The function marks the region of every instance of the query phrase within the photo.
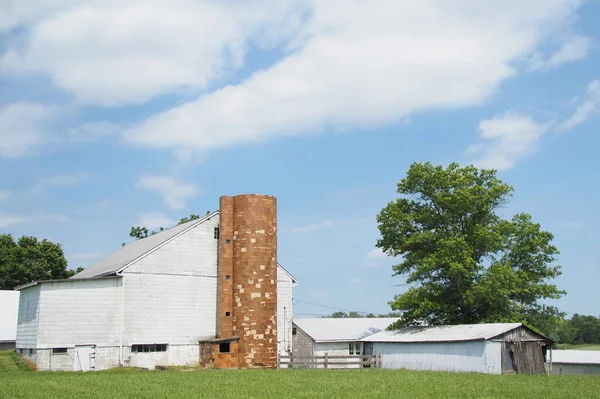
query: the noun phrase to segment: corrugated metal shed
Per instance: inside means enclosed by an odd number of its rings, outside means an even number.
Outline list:
[[[552,363],[571,364],[596,364],[600,365],[600,351],[588,350],[553,350],[552,355]]]
[[[294,324],[312,338],[315,342],[356,341],[381,331],[399,319],[397,318],[305,318],[294,320]]]
[[[486,340],[496,337],[514,329],[521,327],[522,323],[488,323],[486,324],[458,325],[415,327],[408,327],[403,329],[391,331],[382,331],[373,335],[363,338],[362,341],[367,342],[402,342],[406,343],[415,342],[454,342],[463,341]]]

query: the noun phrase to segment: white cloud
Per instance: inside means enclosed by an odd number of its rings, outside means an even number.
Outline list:
[[[591,38],[582,36],[571,36],[564,41],[558,50],[546,59],[540,53],[536,53],[532,58],[530,68],[533,70],[549,69],[557,67],[563,64],[580,60],[585,58],[592,46],[592,42]]]
[[[0,190],[0,202],[6,201],[12,194],[12,192],[8,190]]]
[[[362,281],[358,278],[350,278],[348,281],[353,284],[357,284],[361,282]]]
[[[143,176],[136,185],[140,188],[158,192],[163,198],[166,204],[173,209],[182,209],[186,207],[186,202],[191,198],[197,195],[199,191],[194,185],[182,182],[179,180],[169,176]]]
[[[28,193],[35,195],[40,194],[44,190],[49,188],[58,187],[65,187],[72,186],[84,181],[88,178],[88,173],[81,171],[74,174],[61,174],[50,176],[45,178],[38,184],[30,189]]]
[[[504,115],[480,122],[478,129],[482,142],[469,147],[467,153],[478,154],[478,158],[474,163],[481,168],[491,168],[501,170],[510,169],[520,160],[536,152],[539,140],[553,123],[538,123],[530,117],[507,111]]]
[[[320,222],[303,226],[297,227],[292,229],[293,232],[306,232],[315,231],[342,225],[354,225],[372,221],[372,219],[363,218],[365,219],[352,219],[336,220],[330,219]]]
[[[116,124],[104,121],[98,122],[90,122],[74,127],[68,131],[68,137],[74,142],[78,142],[87,143],[96,141],[104,138],[118,135],[122,130],[120,126]]]
[[[416,112],[432,109],[443,109],[479,104],[490,96],[502,81],[517,73],[513,64],[534,52],[546,37],[558,29],[564,29],[564,21],[573,15],[580,2],[575,0],[534,0],[490,2],[460,0],[454,1],[403,2],[375,1],[350,2],[340,1],[315,2],[311,18],[288,48],[289,54],[270,68],[258,71],[240,84],[226,86],[155,116],[125,131],[126,141],[139,146],[196,149],[202,150],[230,146],[241,142],[263,141],[274,137],[316,133],[324,129],[362,128],[398,122]]]
[[[560,125],[559,131],[563,132],[587,121],[592,114],[597,111],[600,103],[600,80],[594,80],[588,85],[586,98],[584,101],[580,102],[572,116]]]
[[[376,248],[367,253],[366,258],[373,259],[385,259],[390,257],[386,254],[386,252],[385,254],[381,248]]]
[[[242,2],[207,0],[146,0],[142,8],[138,0],[54,0],[54,6],[48,9],[47,0],[30,0],[0,21],[0,28],[32,24],[26,44],[22,48],[13,43],[0,62],[3,71],[18,75],[42,73],[48,75],[59,88],[71,93],[82,103],[113,106],[127,104],[143,103],[159,94],[170,93],[196,94],[206,88],[207,84],[242,65],[249,41],[262,46],[273,46],[294,31],[299,24],[298,1],[257,0]]]
[[[38,104],[23,102],[15,102],[0,107],[0,158],[16,159],[24,156],[34,148],[42,146],[51,140],[47,134],[45,126],[53,119],[53,107],[46,106]]]
[[[64,222],[70,219],[67,216],[59,214],[39,214],[27,215],[15,214],[0,212],[0,228],[7,228],[23,224],[37,222]]]
[[[563,227],[570,230],[576,231],[580,231],[584,229],[585,225],[579,222],[574,222],[570,221],[572,222],[566,222],[562,223]]]

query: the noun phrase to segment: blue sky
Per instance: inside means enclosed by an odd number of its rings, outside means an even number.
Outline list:
[[[298,278],[294,314],[329,314],[335,308],[380,313],[390,311],[387,302],[404,289],[402,277],[391,277],[393,261],[374,249],[378,234],[374,216],[395,196],[396,185],[412,162],[458,163],[497,168],[502,179],[515,187],[515,195],[503,213],[528,212],[554,235],[564,273],[556,282],[569,293],[555,304],[567,312],[598,314],[600,265],[595,227],[600,223],[599,181],[600,75],[600,2],[567,0],[509,0],[492,5],[468,0],[417,2],[357,1],[257,0],[248,2],[180,0],[174,2],[148,1],[142,9],[135,0],[34,0],[14,3],[0,15],[0,232],[46,237],[62,244],[71,267],[86,266],[119,248],[133,225],[166,226],[189,214],[218,209],[218,196],[252,192],[276,195],[279,202],[279,261]]]

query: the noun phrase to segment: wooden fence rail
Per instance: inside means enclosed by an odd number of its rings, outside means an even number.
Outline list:
[[[381,355],[329,355],[326,353],[322,356],[305,356],[283,355],[279,355],[277,366],[279,368],[333,368],[346,368],[345,366],[350,366],[348,368],[357,368],[356,366],[380,368],[381,362]]]

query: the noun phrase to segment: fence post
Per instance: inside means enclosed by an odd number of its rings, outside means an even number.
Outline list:
[[[276,368],[279,369],[280,369],[281,361],[281,353],[278,353],[277,356],[277,364]]]
[[[381,366],[381,355],[379,354],[377,354],[375,358],[375,366],[376,368],[380,368]]]
[[[327,369],[328,367],[328,353],[325,353],[324,356],[325,356],[324,359],[324,368]]]

